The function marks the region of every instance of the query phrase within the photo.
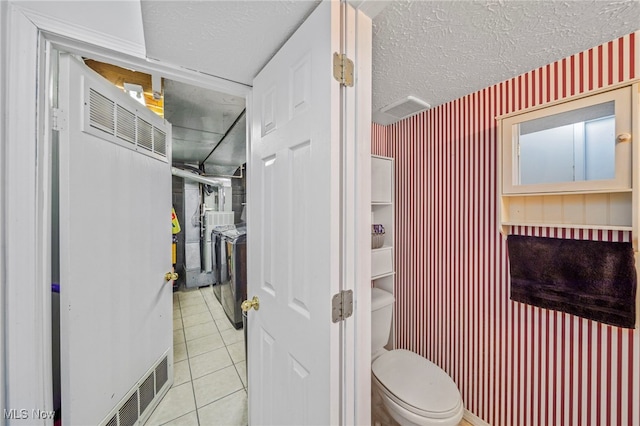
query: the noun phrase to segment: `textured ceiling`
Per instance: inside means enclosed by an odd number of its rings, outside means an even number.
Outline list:
[[[384,1],[388,5],[373,19],[373,120],[387,125],[396,119],[380,112],[380,108],[412,95],[436,106],[629,33],[640,29],[640,0],[622,1],[592,0],[568,1],[465,1],[395,1]],[[251,85],[253,78],[315,7],[319,0],[211,1],[155,1],[141,1],[145,44],[148,57],[245,84]],[[184,161],[203,160],[220,137],[219,131],[203,132],[201,142],[189,143],[196,134],[175,128],[175,158]],[[179,98],[175,89],[176,109],[188,109],[202,101],[193,90],[189,96]],[[218,148],[206,165],[223,164],[230,151],[241,152],[231,146]],[[203,117],[210,113],[218,123],[217,103],[207,103],[210,112],[194,110],[193,117]],[[244,140],[234,133],[228,139],[244,146]],[[171,108],[171,95],[166,101]]]
[[[439,105],[618,37],[640,29],[640,1],[583,1],[393,1],[374,19],[373,50],[373,102],[374,120],[387,125],[389,117],[375,112],[381,108],[409,95],[417,96],[433,106]]]
[[[311,12],[320,0],[290,1],[147,1],[143,0],[141,3],[147,54],[149,58],[161,60],[245,84],[251,85],[255,76]]]

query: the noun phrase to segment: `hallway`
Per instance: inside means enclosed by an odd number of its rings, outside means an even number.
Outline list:
[[[173,296],[174,383],[172,387],[146,422],[146,426],[173,425],[189,426],[210,425],[240,426],[247,425],[247,403],[245,351],[243,330],[235,330],[227,318],[222,307],[212,292],[212,287],[204,287],[198,290],[175,292]]]

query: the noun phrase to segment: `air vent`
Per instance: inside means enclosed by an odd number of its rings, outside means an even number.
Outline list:
[[[150,151],[153,151],[153,126],[149,123],[143,120],[138,117],[138,146],[142,147]]]
[[[161,389],[168,381],[168,359],[166,355],[160,361],[149,369],[145,379],[137,382],[133,388],[130,395],[123,398],[113,410],[100,424],[102,426],[133,426],[139,423],[140,419],[144,417],[145,412],[149,409],[153,408],[152,403],[159,398]]]
[[[119,105],[117,107],[117,125],[116,136],[121,139],[130,143],[135,144],[136,138],[136,115]]]
[[[91,88],[89,98],[89,122],[91,127],[98,129],[113,135],[114,133],[114,109],[115,103],[93,89]]]
[[[407,97],[384,107],[380,111],[399,119],[406,118],[413,115],[430,108],[431,105],[413,96],[407,96]]]
[[[138,395],[135,391],[131,396],[120,409],[118,414],[119,418],[119,426],[133,426],[138,419]]]
[[[158,393],[163,386],[167,382],[168,378],[167,358],[165,357],[158,365],[155,370],[156,383],[155,384],[156,393]]]
[[[107,426],[118,426],[117,419],[117,414],[116,414],[104,425]]]
[[[112,100],[92,87],[87,86],[85,97],[85,120],[84,131],[100,138],[128,147],[146,155],[165,161],[167,160],[168,140],[164,122],[146,109],[139,110],[135,108],[131,109],[126,105],[120,104]],[[146,120],[141,117],[150,116]],[[153,123],[158,123],[156,127]]]
[[[142,414],[146,409],[152,401],[155,395],[154,376],[153,371],[142,384],[138,389],[140,405],[140,413]]]
[[[166,134],[156,128],[154,128],[154,152],[155,152],[163,156],[166,156]]]

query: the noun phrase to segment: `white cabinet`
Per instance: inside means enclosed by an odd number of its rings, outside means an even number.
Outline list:
[[[371,277],[374,287],[379,288],[394,294],[394,284],[395,272],[394,263],[395,249],[394,245],[395,237],[394,208],[394,160],[388,157],[372,156],[371,165],[372,181],[371,198],[371,224],[382,224],[385,230],[384,243],[381,248],[371,249]],[[392,325],[388,348],[393,348],[394,334]]]
[[[502,232],[507,235],[511,226],[538,226],[633,231],[633,244],[637,250],[639,191],[640,180],[635,172],[640,164],[636,140],[633,136],[639,127],[639,83],[599,91],[520,112],[498,117],[500,140],[499,214]]]

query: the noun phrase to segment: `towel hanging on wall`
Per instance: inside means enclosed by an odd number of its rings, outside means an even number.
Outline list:
[[[635,328],[636,273],[633,249],[631,243],[608,242],[562,239],[509,235],[507,239],[511,282],[511,300],[568,313],[604,323],[627,328]]]

